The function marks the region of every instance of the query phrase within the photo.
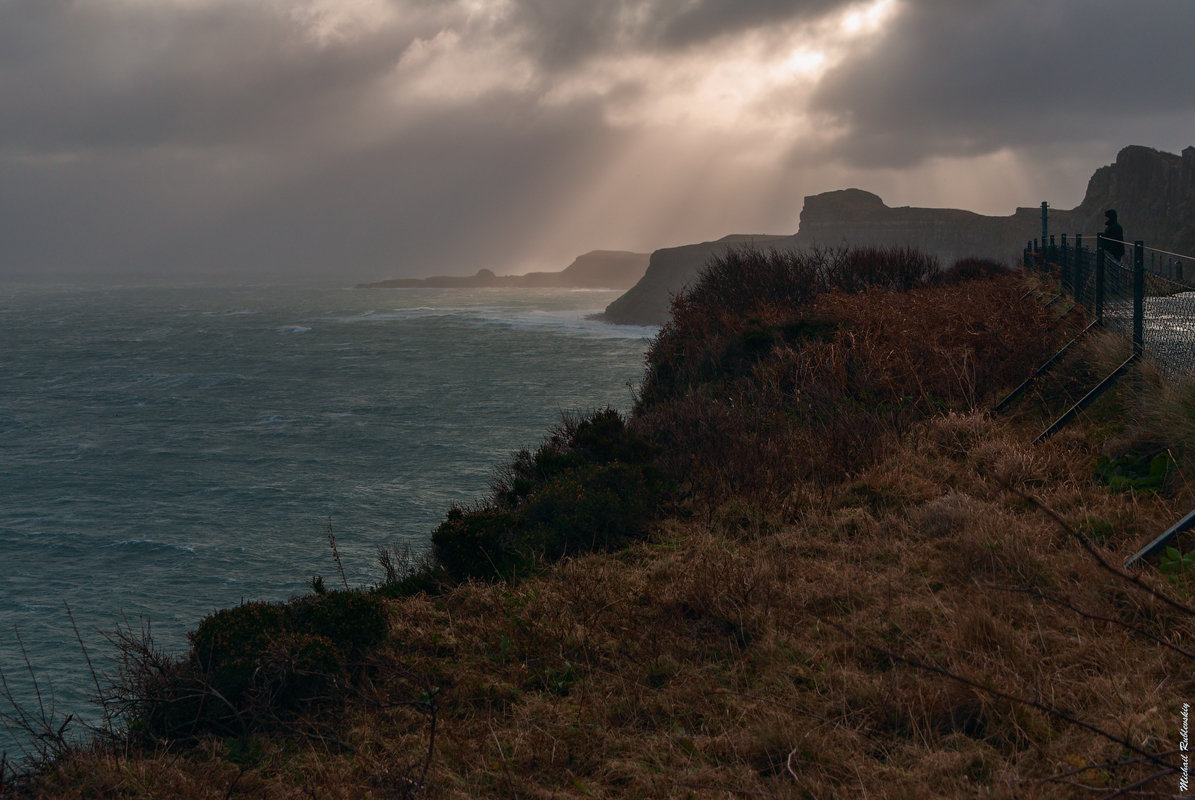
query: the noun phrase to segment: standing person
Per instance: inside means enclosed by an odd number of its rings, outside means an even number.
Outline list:
[[[1108,254],[1118,261],[1122,258],[1125,252],[1123,227],[1118,223],[1117,211],[1110,209],[1105,212],[1105,226],[1103,248]]]

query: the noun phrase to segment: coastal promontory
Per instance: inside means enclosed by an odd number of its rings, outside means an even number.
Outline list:
[[[643,276],[648,264],[649,254],[621,251],[595,250],[579,256],[564,270],[557,272],[535,272],[519,275],[498,275],[489,269],[481,269],[471,276],[438,276],[423,278],[401,278],[358,284],[356,288],[485,288],[495,287],[528,288],[623,289],[631,287]]]

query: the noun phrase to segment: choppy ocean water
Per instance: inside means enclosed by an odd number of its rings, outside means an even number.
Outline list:
[[[616,298],[617,292],[549,290],[359,290],[327,288],[242,287],[238,288],[0,289],[0,666],[15,694],[31,702],[34,693],[24,654],[61,713],[86,712],[92,679],[65,608],[68,604],[98,670],[111,671],[104,631],[149,620],[156,643],[177,652],[201,616],[244,600],[279,600],[308,591],[307,580],[319,572],[331,586],[340,582],[326,539],[331,524],[350,585],[369,585],[381,576],[374,557],[378,546],[423,546],[451,504],[472,502],[484,495],[494,468],[520,447],[536,445],[563,411],[630,406],[653,329],[608,325],[584,319]],[[15,741],[0,729],[0,750],[17,751]]]

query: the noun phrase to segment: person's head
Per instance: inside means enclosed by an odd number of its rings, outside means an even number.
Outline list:
[[[1117,213],[1114,209],[1110,209],[1105,212],[1106,221],[1109,223],[1117,223]]]

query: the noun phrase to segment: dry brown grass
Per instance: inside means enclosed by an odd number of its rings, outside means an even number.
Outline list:
[[[1181,473],[1163,492],[1112,491],[1094,476],[1115,408],[1133,407],[1127,391],[1042,446],[1031,446],[1041,422],[1030,413],[995,420],[972,408],[1020,379],[1050,348],[1050,319],[1013,280],[995,280],[903,292],[825,293],[810,314],[835,321],[834,335],[792,347],[774,341],[763,358],[729,381],[698,380],[674,397],[653,399],[637,419],[692,476],[687,507],[626,550],[571,558],[520,584],[469,582],[439,594],[391,600],[390,635],[341,706],[320,708],[282,730],[138,752],[97,747],[60,761],[22,792],[34,797],[345,798],[1109,797],[1175,765],[1181,705],[1195,693],[1193,619],[1174,588],[1149,571],[1138,585],[1108,568],[1183,514],[1190,489]],[[1179,784],[1173,770],[1123,796],[1172,796]],[[1157,436],[1159,422],[1143,414],[1134,440]],[[814,468],[841,454],[841,469]],[[763,477],[740,482],[739,470]]]
[[[664,467],[695,496],[716,505],[736,496],[761,504],[770,502],[796,481],[834,481],[878,458],[910,425],[934,413],[993,404],[1001,392],[1021,381],[1029,364],[1041,363],[1064,338],[1052,315],[1026,293],[1016,275],[950,285],[926,285],[900,292],[876,288],[850,293],[830,289],[788,308],[768,304],[751,306],[750,325],[737,316],[730,320],[689,307],[689,298],[677,298],[686,324],[673,335],[684,347],[662,336],[649,355],[649,376],[636,421],[662,445]]]
[[[567,561],[551,573],[516,586],[468,584],[442,597],[394,601],[392,648],[380,657],[407,692],[430,685],[439,689],[439,735],[423,797],[1027,797],[1092,796],[1089,788],[1124,786],[1157,770],[1153,766],[1101,767],[1131,758],[1122,745],[1015,698],[1034,701],[1153,753],[1176,748],[1179,710],[1195,689],[1190,660],[1146,637],[1189,642],[1192,621],[1099,568],[1071,535],[1035,503],[1043,504],[1076,530],[1094,516],[1118,521],[1106,552],[1112,561],[1174,518],[1179,509],[1163,497],[1113,495],[1090,478],[1095,448],[1077,434],[1031,449],[1024,429],[1004,428],[976,414],[950,414],[915,427],[904,445],[852,479],[811,496],[795,487],[789,521],[771,517],[742,503],[720,509],[711,520],[672,521],[650,545]],[[255,739],[248,768],[237,767],[233,745],[216,739],[179,753],[132,757],[100,752],[79,755],[43,779],[40,797],[399,797],[428,745],[426,715],[404,705],[382,708],[361,702],[324,721],[351,751],[299,736]],[[1153,784],[1162,795],[1176,791],[1177,776]],[[952,672],[968,684],[908,662]]]

